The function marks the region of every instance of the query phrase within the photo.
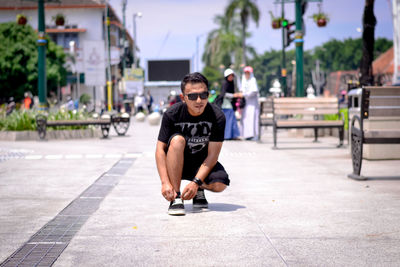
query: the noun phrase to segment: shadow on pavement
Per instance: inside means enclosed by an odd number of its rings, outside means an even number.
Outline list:
[[[382,181],[387,180],[387,181],[396,180],[400,180],[400,176],[364,176],[362,177],[366,179],[365,180],[371,181],[372,180],[378,180]]]
[[[309,146],[305,147],[281,147],[273,148],[273,150],[319,150],[332,149],[336,149],[347,148],[346,146],[340,147],[339,148],[335,146],[323,146],[325,147],[320,146],[316,147]]]
[[[239,209],[246,208],[245,206],[232,204],[220,203],[210,203],[208,209],[194,208],[193,208],[192,204],[185,204],[185,208],[186,206],[188,210],[194,212],[194,213],[201,212],[211,211],[224,212],[230,212],[235,211]]]

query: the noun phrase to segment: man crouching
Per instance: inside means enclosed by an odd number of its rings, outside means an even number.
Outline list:
[[[163,197],[171,203],[167,212],[171,215],[186,215],[183,200],[193,199],[193,208],[208,208],[208,203],[204,194],[204,189],[214,192],[221,192],[229,185],[230,181],[224,167],[217,161],[224,140],[225,120],[224,113],[215,105],[208,103],[209,88],[207,79],[201,74],[196,72],[186,75],[181,82],[181,96],[182,101],[173,105],[164,113],[159,133],[156,151],[156,163],[162,186],[161,190]],[[192,181],[180,192],[181,179]]]

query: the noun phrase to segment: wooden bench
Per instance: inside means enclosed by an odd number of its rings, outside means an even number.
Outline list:
[[[73,120],[64,120],[48,121],[47,116],[40,114],[36,116],[36,121],[37,129],[40,139],[45,139],[46,135],[46,131],[47,127],[73,126],[83,126],[96,125],[101,127],[102,134],[104,138],[108,137],[111,124],[114,128],[118,135],[125,135],[129,127],[130,123],[130,115],[125,113],[121,115],[106,115],[101,117],[103,118],[95,119]]]
[[[353,173],[348,175],[349,178],[360,180],[364,180],[367,178],[360,176],[363,156],[363,144],[400,144],[400,128],[394,125],[394,121],[400,121],[400,87],[362,87],[361,104],[361,108],[360,115],[354,115],[351,121],[351,136],[350,136]],[[381,121],[379,129],[365,129],[365,125],[367,122],[371,123]]]
[[[296,129],[305,128],[314,129],[315,143],[318,139],[318,129],[323,128],[339,128],[339,138],[340,142],[338,146],[339,147],[343,145],[344,131],[344,120],[339,111],[338,98],[316,98],[294,97],[287,97],[285,98],[273,98],[273,128],[274,148],[277,148],[277,129],[289,129],[293,128]],[[337,120],[324,120],[319,117],[326,114],[337,114],[339,119]]]
[[[272,102],[272,98],[266,98],[262,97],[264,98],[259,98],[259,137],[260,139],[261,135],[262,126],[272,126],[273,124],[273,113]]]

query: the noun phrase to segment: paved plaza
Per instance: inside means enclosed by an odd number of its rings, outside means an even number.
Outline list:
[[[231,184],[223,193],[205,192],[210,205],[207,211],[194,210],[190,200],[185,203],[186,216],[173,217],[167,214],[168,203],[161,197],[161,188],[154,157],[158,126],[150,126],[148,122],[133,122],[126,136],[119,137],[112,129],[108,139],[100,139],[0,142],[0,262],[5,266],[28,265],[53,266],[400,266],[400,160],[376,161],[363,161],[362,174],[372,178],[366,181],[355,181],[346,177],[352,171],[349,147],[336,148],[338,137],[320,137],[318,143],[313,143],[313,138],[290,137],[285,131],[279,132],[278,149],[272,150],[272,128],[264,129],[261,142],[245,141],[225,141],[219,160],[230,174]]]

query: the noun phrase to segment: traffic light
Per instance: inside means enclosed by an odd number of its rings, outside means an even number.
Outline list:
[[[293,35],[295,31],[290,28],[296,23],[294,22],[289,23],[286,19],[282,21],[283,33],[283,40],[284,46],[285,48],[289,46],[290,44],[294,39]]]

